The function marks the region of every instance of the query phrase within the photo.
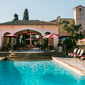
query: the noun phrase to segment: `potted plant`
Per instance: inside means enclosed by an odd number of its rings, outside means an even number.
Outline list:
[[[64,42],[64,43],[66,47],[66,54],[69,54],[67,53],[71,51],[71,48],[73,48],[73,44],[71,39],[66,39]]]

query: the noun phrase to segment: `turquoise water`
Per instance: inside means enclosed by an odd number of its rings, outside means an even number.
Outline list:
[[[52,61],[50,60],[48,61],[1,61],[0,64],[0,85],[85,85],[85,77],[83,76],[81,76],[77,74],[74,72],[73,72],[61,65],[52,60]]]

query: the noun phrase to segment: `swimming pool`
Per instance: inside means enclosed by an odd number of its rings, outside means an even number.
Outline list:
[[[77,74],[76,73],[71,71],[65,67],[58,63],[52,60],[47,60],[49,61],[1,61],[0,64],[0,85],[85,85],[85,77]]]

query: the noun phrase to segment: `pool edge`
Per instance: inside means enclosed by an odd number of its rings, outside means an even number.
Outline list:
[[[61,60],[56,57],[52,57],[52,59],[63,65],[68,68],[72,70],[73,71],[74,71],[79,74],[85,76],[85,71],[78,68],[65,62]]]

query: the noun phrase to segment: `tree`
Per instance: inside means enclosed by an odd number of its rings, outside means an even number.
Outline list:
[[[83,39],[84,37],[84,36],[81,31],[80,34],[76,33],[75,36],[76,41],[78,41],[78,39]]]
[[[18,16],[15,12],[13,21],[19,20],[18,17]]]
[[[72,47],[73,49],[73,43],[71,39],[66,39],[64,42],[65,45],[67,50],[71,49]]]
[[[62,21],[61,29],[66,31],[72,34],[71,38],[73,42],[75,42],[79,39],[82,39],[83,37],[83,35],[81,31],[79,34],[79,30],[83,29],[82,28],[81,24],[77,25],[76,26],[74,20],[70,21],[72,22],[64,21]]]
[[[23,17],[23,20],[29,20],[28,11],[28,9],[25,9]]]
[[[81,24],[77,25],[76,26],[74,20],[73,20],[69,23],[66,22],[68,21],[63,22],[65,21],[62,22],[61,29],[66,31],[72,34],[72,37],[75,36],[75,35],[78,31],[82,29],[82,28]]]

